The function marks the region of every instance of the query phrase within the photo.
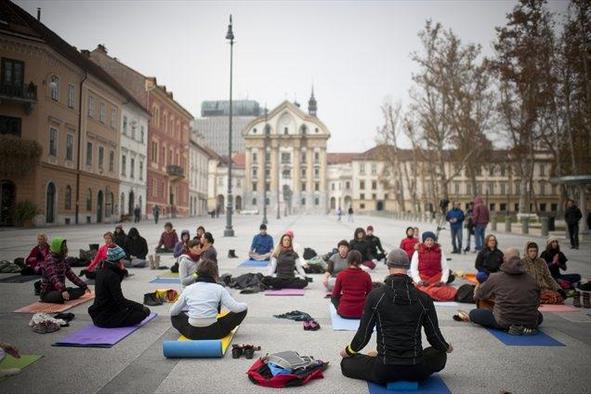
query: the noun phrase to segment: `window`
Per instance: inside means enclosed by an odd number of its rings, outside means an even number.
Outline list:
[[[281,163],[284,164],[289,164],[291,161],[291,154],[288,152],[282,152],[281,155]]]
[[[56,76],[52,76],[50,79],[49,86],[50,98],[55,101],[59,101],[59,78]]]
[[[140,142],[144,143],[145,133],[144,126],[142,125],[140,128]]]
[[[252,185],[252,191],[255,192],[257,191],[257,182],[253,182]]]
[[[126,155],[122,155],[121,162],[121,174],[122,176],[126,176]]]
[[[257,177],[258,171],[257,172],[258,168],[256,167],[252,167],[252,176],[253,178]]]
[[[320,158],[319,152],[314,152],[314,160],[317,164],[319,162],[319,158]]]
[[[314,190],[318,192],[320,189],[320,184],[319,182],[315,182],[315,188]]]
[[[350,189],[350,182],[348,181],[346,181],[345,185],[345,189]]]
[[[11,135],[19,137],[21,136],[21,118],[10,117],[4,116],[0,116],[0,135]]]
[[[91,211],[92,209],[92,190],[89,188],[88,190],[86,202],[86,207],[87,211]]]
[[[301,205],[304,206],[306,205],[306,198],[302,198],[301,201]]]
[[[546,212],[546,207],[547,207],[546,203],[540,203],[540,211],[542,212]]]
[[[128,125],[128,121],[127,116],[123,116],[123,120],[122,133],[125,135],[127,135]]]
[[[288,127],[284,127],[284,135],[286,135],[290,132],[289,131]]]
[[[377,188],[377,181],[373,180],[371,186],[372,190],[376,190]]]
[[[252,205],[257,205],[257,200],[258,199],[254,198],[252,200]]]
[[[134,172],[135,166],[135,160],[136,159],[132,158],[130,160],[130,178],[134,178],[135,176]]]
[[[517,212],[519,211],[519,205],[520,204],[516,203],[514,205],[514,211]]]
[[[291,179],[291,170],[289,169],[284,169],[282,172],[282,177],[285,179]]]
[[[257,152],[252,152],[252,162],[255,163],[257,162]]]
[[[331,191],[335,191],[335,183],[331,183]]]
[[[505,212],[507,208],[507,204],[505,203],[501,203],[500,206],[500,210],[501,212]]]
[[[94,107],[95,105],[95,101],[93,96],[89,96],[88,99],[88,116],[93,117],[94,117],[95,111],[94,113],[95,109]]]
[[[489,176],[492,176],[490,177],[494,176],[495,170],[495,166],[493,165],[492,164],[489,168]]]
[[[365,163],[360,163],[359,166],[359,174],[361,175],[365,175]]]
[[[57,156],[58,130],[52,127],[50,128],[49,137],[49,155],[55,157]]]
[[[167,148],[163,147],[161,149],[161,155],[160,160],[161,158],[161,164],[163,164],[164,165],[166,161],[166,149]]]
[[[540,195],[545,195],[546,193],[546,185],[545,183],[541,183],[539,184],[540,190]],[[539,167],[542,168],[543,168],[543,166]]]
[[[64,208],[65,210],[69,210],[71,209],[72,191],[71,187],[68,185],[67,185],[65,190],[64,201]]]
[[[151,158],[152,162],[157,163],[158,161],[158,144],[155,142],[151,142]]]
[[[376,194],[372,194],[372,200],[377,200],[377,195]]]
[[[366,194],[362,193],[360,195],[360,200],[365,200],[365,195]]]
[[[496,206],[495,203],[491,203],[490,205],[489,203],[489,211],[495,212],[494,211],[496,210]]]
[[[252,133],[255,134],[257,133],[257,129],[255,128],[253,128]]]
[[[167,163],[170,164],[174,164],[173,149],[171,148],[173,147],[169,148],[169,154]]]
[[[66,147],[65,160],[68,161],[72,161],[73,159],[73,151],[74,137],[73,135],[68,133],[66,136]]]
[[[109,170],[110,172],[114,172],[115,170],[115,151],[110,151],[109,154]]]
[[[142,180],[143,180],[143,161],[140,161],[139,164],[139,179]]]
[[[92,143],[88,142],[87,144],[86,157],[86,165],[88,166],[92,166],[92,160],[93,148]]]
[[[265,185],[265,190],[268,192],[270,192],[270,182],[266,182]]]
[[[117,109],[113,108],[111,111],[111,115],[110,126],[112,129],[115,129],[116,122],[117,116]]]
[[[300,170],[301,174],[301,177],[304,177],[305,179],[306,175],[307,169],[304,167],[303,166]]]
[[[99,108],[100,108],[99,115],[99,120],[101,123],[105,123],[106,113],[106,106],[105,104],[101,102]]]
[[[365,204],[363,203],[360,204],[360,209],[365,209]]]
[[[135,140],[136,138],[136,133],[137,125],[136,121],[132,121],[131,124],[131,138]]]
[[[460,192],[460,186],[459,182],[454,182],[454,191],[457,196]]]
[[[2,85],[7,86],[14,87],[12,88],[22,89],[23,85],[24,77],[24,62],[16,60],[6,58],[2,58],[1,71],[1,81]]]
[[[371,175],[377,175],[377,165],[376,163],[372,163],[371,166]]]
[[[539,174],[541,177],[545,176],[545,164],[541,163],[539,165]]]
[[[517,180],[514,184],[514,194],[520,194],[520,182],[518,181]]]
[[[301,153],[301,162],[304,163],[305,163],[307,158],[306,153],[307,152],[303,151]]]
[[[67,104],[69,108],[74,108],[75,106],[75,89],[74,85],[70,84],[69,83],[68,88]]]
[[[317,207],[319,204],[319,198],[317,197],[315,197],[314,202],[314,203]]]
[[[301,184],[301,191],[306,191],[306,184],[307,183],[303,182]]]
[[[99,146],[98,151],[98,165],[99,169],[103,169],[104,159],[104,148],[103,146]]]
[[[360,184],[359,188],[362,190],[366,189],[365,188],[365,181],[360,181],[360,183],[358,184]]]
[[[319,167],[314,167],[314,175],[317,179],[319,177],[320,173]]]

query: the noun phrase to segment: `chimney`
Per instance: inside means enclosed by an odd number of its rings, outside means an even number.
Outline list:
[[[37,20],[40,21],[41,21],[41,9],[39,6],[37,9]]]
[[[102,53],[107,54],[107,50],[105,45],[103,44],[98,44],[97,46],[97,50],[101,51]]]
[[[86,57],[90,57],[90,51],[88,50],[84,49],[80,51],[82,55]]]

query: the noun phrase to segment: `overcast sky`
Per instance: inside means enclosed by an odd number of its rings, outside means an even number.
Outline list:
[[[490,54],[495,35],[494,26],[505,25],[505,16],[517,1],[494,0],[490,1],[251,1],[88,1],[16,0],[18,4],[35,16],[37,7],[42,7],[42,22],[79,49],[94,49],[99,42],[105,44],[110,55],[149,76],[156,76],[158,81],[174,92],[174,98],[197,117],[203,100],[229,99],[229,47],[225,39],[229,13],[233,14],[235,38],[234,53],[234,99],[251,98],[272,109],[285,99],[296,100],[306,109],[312,83],[318,103],[318,117],[330,128],[329,152],[362,151],[375,145],[376,128],[382,124],[381,105],[385,100],[408,102],[408,92],[415,67],[409,56],[410,52],[420,49],[417,34],[423,27],[427,18],[453,29],[463,41],[481,43],[486,54]],[[549,3],[550,10],[564,13],[569,2],[562,0]]]

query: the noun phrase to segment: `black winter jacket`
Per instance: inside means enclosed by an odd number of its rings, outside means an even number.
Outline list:
[[[366,239],[370,244],[371,245],[370,249],[372,256],[376,256],[380,253],[384,254],[386,252],[385,251],[381,243],[381,242],[380,238],[374,235],[368,235],[367,234]]]
[[[416,289],[411,278],[406,275],[390,275],[385,280],[385,285],[375,289],[367,296],[360,325],[353,340],[346,350],[351,355],[360,351],[368,344],[375,326],[377,333],[377,348],[378,356],[385,365],[414,365],[422,363],[421,325],[424,329],[428,342],[437,350],[446,351],[449,347],[439,329],[437,316],[432,299],[427,295]]]
[[[145,259],[148,253],[148,247],[145,238],[141,237],[135,228],[131,228],[126,239],[123,248],[125,250],[127,257],[134,256],[140,259]]]
[[[577,224],[582,217],[582,215],[581,211],[577,206],[573,205],[565,210],[565,220],[567,224],[572,225]]]
[[[493,273],[499,271],[500,267],[503,263],[503,259],[504,255],[503,252],[496,248],[491,250],[487,247],[479,252],[476,259],[475,264],[475,268],[480,272]]]
[[[356,250],[360,252],[362,256],[363,261],[371,260],[375,258],[371,249],[372,249],[373,244],[369,241],[365,239],[361,240],[354,240],[349,241],[350,249],[352,250]]]
[[[96,273],[95,296],[94,303],[88,308],[88,312],[96,326],[108,326],[111,316],[123,310],[129,309],[141,311],[145,308],[142,304],[132,301],[126,299],[123,295],[121,287],[121,282],[123,278],[123,272],[117,268],[108,264],[107,267],[97,269]]]

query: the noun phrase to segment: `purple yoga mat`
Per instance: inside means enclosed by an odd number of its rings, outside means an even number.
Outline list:
[[[91,324],[67,336],[61,340],[53,344],[53,346],[86,347],[91,347],[110,348],[123,339],[142,326],[146,324],[157,316],[157,313],[152,313],[138,325],[129,327],[113,328],[101,328]]]
[[[303,296],[304,294],[304,289],[282,289],[280,290],[268,290],[264,292],[265,296]]]

